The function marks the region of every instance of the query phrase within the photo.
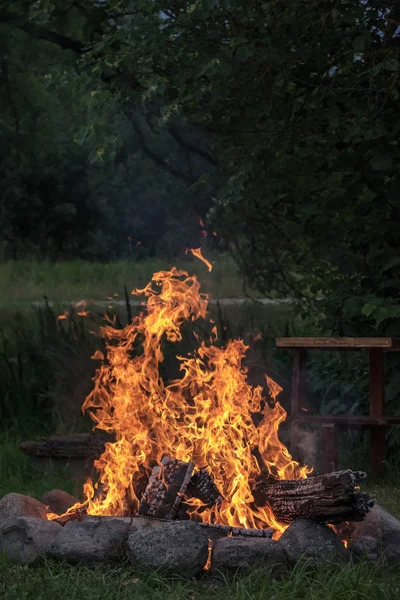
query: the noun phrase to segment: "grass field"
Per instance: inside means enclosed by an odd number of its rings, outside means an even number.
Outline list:
[[[128,566],[90,568],[46,561],[36,566],[24,567],[9,564],[4,556],[0,556],[0,598],[6,600],[53,600],[57,598],[64,600],[229,600],[393,600],[400,598],[400,572],[398,568],[389,569],[379,565],[360,564],[342,567],[333,565],[323,565],[317,568],[307,568],[299,564],[281,580],[276,580],[267,572],[238,573],[227,576],[223,574],[208,574],[195,581],[187,581],[158,572],[147,572]],[[0,496],[12,491],[28,494],[39,499],[46,490],[60,487],[79,496],[81,483],[71,481],[66,470],[50,470],[45,473],[35,471],[26,456],[21,453],[16,440],[3,434],[0,440]],[[381,503],[400,518],[400,487],[389,477],[386,482],[370,485],[367,489]]]
[[[149,281],[153,273],[160,270],[168,270],[173,266],[197,275],[202,285],[202,291],[209,293],[215,298],[221,297],[228,298],[243,296],[243,281],[233,260],[228,255],[220,255],[216,257],[209,257],[214,266],[211,274],[203,263],[194,257],[188,256],[176,261],[167,261],[158,259],[141,261],[122,261],[106,263],[95,263],[84,261],[57,262],[53,263],[45,261],[9,261],[0,263],[0,304],[39,301],[46,295],[53,301],[78,301],[82,299],[104,300],[116,293],[123,297],[124,283],[129,290],[144,287]]]

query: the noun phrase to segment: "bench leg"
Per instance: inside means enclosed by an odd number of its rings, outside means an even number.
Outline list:
[[[321,427],[321,445],[322,465],[323,473],[329,473],[337,470],[338,466],[338,442],[337,427],[333,424],[323,424]]]
[[[302,458],[300,448],[300,440],[299,425],[298,420],[292,419],[290,425],[290,451],[293,458],[296,462],[302,463]]]
[[[291,453],[294,459],[301,463],[302,459],[300,448],[301,440],[301,431],[296,417],[301,413],[301,409],[305,406],[307,398],[306,358],[307,354],[306,349],[294,349],[293,354],[292,381],[291,412],[290,439],[290,445]]]
[[[383,417],[385,410],[385,381],[384,354],[381,349],[370,349],[370,415],[377,418]],[[376,476],[380,476],[383,474],[385,465],[385,440],[386,428],[382,426],[371,428],[370,437],[370,462],[372,473]]]
[[[301,414],[301,409],[304,408],[307,402],[307,397],[308,393],[307,388],[306,363],[307,354],[305,349],[295,349],[293,352],[292,386],[291,411],[291,416],[294,417]]]
[[[371,470],[373,474],[378,477],[383,475],[385,470],[385,455],[386,433],[386,428],[383,426],[371,428],[370,437],[370,458]]]

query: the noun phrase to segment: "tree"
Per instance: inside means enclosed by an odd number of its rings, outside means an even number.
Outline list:
[[[399,209],[398,178],[398,101],[399,3],[380,0],[325,0],[289,2],[249,0],[210,0],[191,3],[179,0],[126,0],[115,5],[111,2],[35,3],[34,11],[22,1],[12,13],[5,6],[2,19],[32,36],[50,41],[76,54],[81,69],[94,70],[131,118],[140,103],[145,112],[153,111],[169,132],[178,118],[206,136],[205,151],[208,163],[217,163],[218,183],[210,189],[215,199],[208,218],[215,220],[245,273],[264,294],[272,289],[304,299],[313,299],[318,292],[334,300],[333,308],[327,304],[332,330],[343,333],[376,314],[381,297],[395,314],[399,281],[397,219]],[[192,178],[188,167],[184,172],[147,144],[135,118],[131,122],[143,152],[164,170],[190,184],[206,179],[207,171]],[[72,16],[74,9],[84,13],[86,25],[74,29]]]
[[[79,257],[105,259],[181,252],[200,237],[199,216],[205,217],[210,201],[205,186],[199,186],[198,181],[205,171],[215,168],[215,160],[209,155],[201,133],[190,129],[177,119],[167,127],[160,127],[157,118],[160,110],[153,101],[152,108],[140,106],[137,97],[124,104],[114,86],[116,79],[79,60],[93,35],[98,31],[104,11],[91,4],[92,12],[87,14],[84,3],[59,4],[59,12],[52,15],[53,5],[20,3],[4,4],[0,17],[2,68],[0,76],[0,101],[2,109],[0,128],[2,159],[0,191],[1,195],[0,220],[2,239],[7,244],[7,256],[15,258],[30,255],[55,258]],[[46,29],[50,19],[56,29]],[[188,189],[197,183],[197,189]]]

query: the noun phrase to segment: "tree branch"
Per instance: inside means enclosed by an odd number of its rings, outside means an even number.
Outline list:
[[[128,114],[129,119],[136,134],[142,151],[162,169],[168,172],[175,177],[190,185],[194,184],[197,180],[196,178],[177,169],[166,161],[163,157],[155,153],[149,146],[146,141],[144,134],[136,120],[133,111]]]
[[[7,24],[23,31],[31,36],[57,45],[63,49],[67,49],[79,54],[83,54],[86,45],[78,40],[72,39],[56,32],[47,29],[32,22],[25,20],[17,19],[14,17],[3,15],[0,19],[0,24]]]
[[[168,131],[177,144],[181,146],[185,150],[196,154],[202,158],[206,161],[214,166],[218,166],[218,163],[211,154],[200,148],[196,147],[188,141],[183,139],[183,138],[174,126],[169,126]]]

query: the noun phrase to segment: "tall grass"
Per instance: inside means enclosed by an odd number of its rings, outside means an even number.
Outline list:
[[[106,263],[98,263],[83,261],[50,262],[46,261],[16,261],[0,262],[0,304],[39,301],[46,295],[54,301],[76,301],[83,299],[104,300],[115,293],[122,297],[125,283],[129,290],[144,287],[150,280],[153,273],[162,270],[169,270],[173,265],[198,276],[203,290],[216,298],[243,297],[243,281],[233,260],[227,255],[212,256],[213,268],[211,274],[203,263],[191,256],[184,257],[174,262],[158,259],[149,259],[141,261],[121,261]]]
[[[94,374],[96,364],[90,359],[95,348],[99,346],[98,339],[89,333],[90,325],[72,311],[69,319],[58,321],[56,313],[46,304],[44,307],[16,313],[3,324],[0,331],[0,428],[22,436],[30,435],[34,432],[44,435],[55,432],[59,423],[64,430],[80,428],[82,421],[80,414],[80,407],[85,396],[90,390],[91,378]]]
[[[58,320],[59,313],[64,313],[66,307],[54,307],[46,304],[42,307],[33,307],[15,312],[8,311],[0,316],[0,429],[10,430],[19,436],[44,435],[51,433],[65,433],[89,430],[91,424],[81,415],[81,405],[91,389],[97,363],[90,358],[96,350],[103,346],[98,330],[103,323],[104,307],[90,306],[89,317],[80,317],[73,306],[68,308],[68,319]],[[290,310],[286,305],[258,305],[246,303],[227,307],[215,306],[210,307],[210,317],[216,322],[221,335],[221,343],[232,337],[241,337],[249,344],[260,331],[263,335],[262,343],[253,344],[248,360],[250,380],[257,383],[266,371],[272,376],[277,375],[270,357],[270,349],[274,336],[284,334],[292,318]],[[180,374],[173,372],[177,347],[170,347],[163,365],[163,377],[170,379]],[[112,309],[122,327],[140,307],[127,305]],[[185,353],[190,350],[194,340],[193,336],[187,336],[180,345],[178,353]]]

